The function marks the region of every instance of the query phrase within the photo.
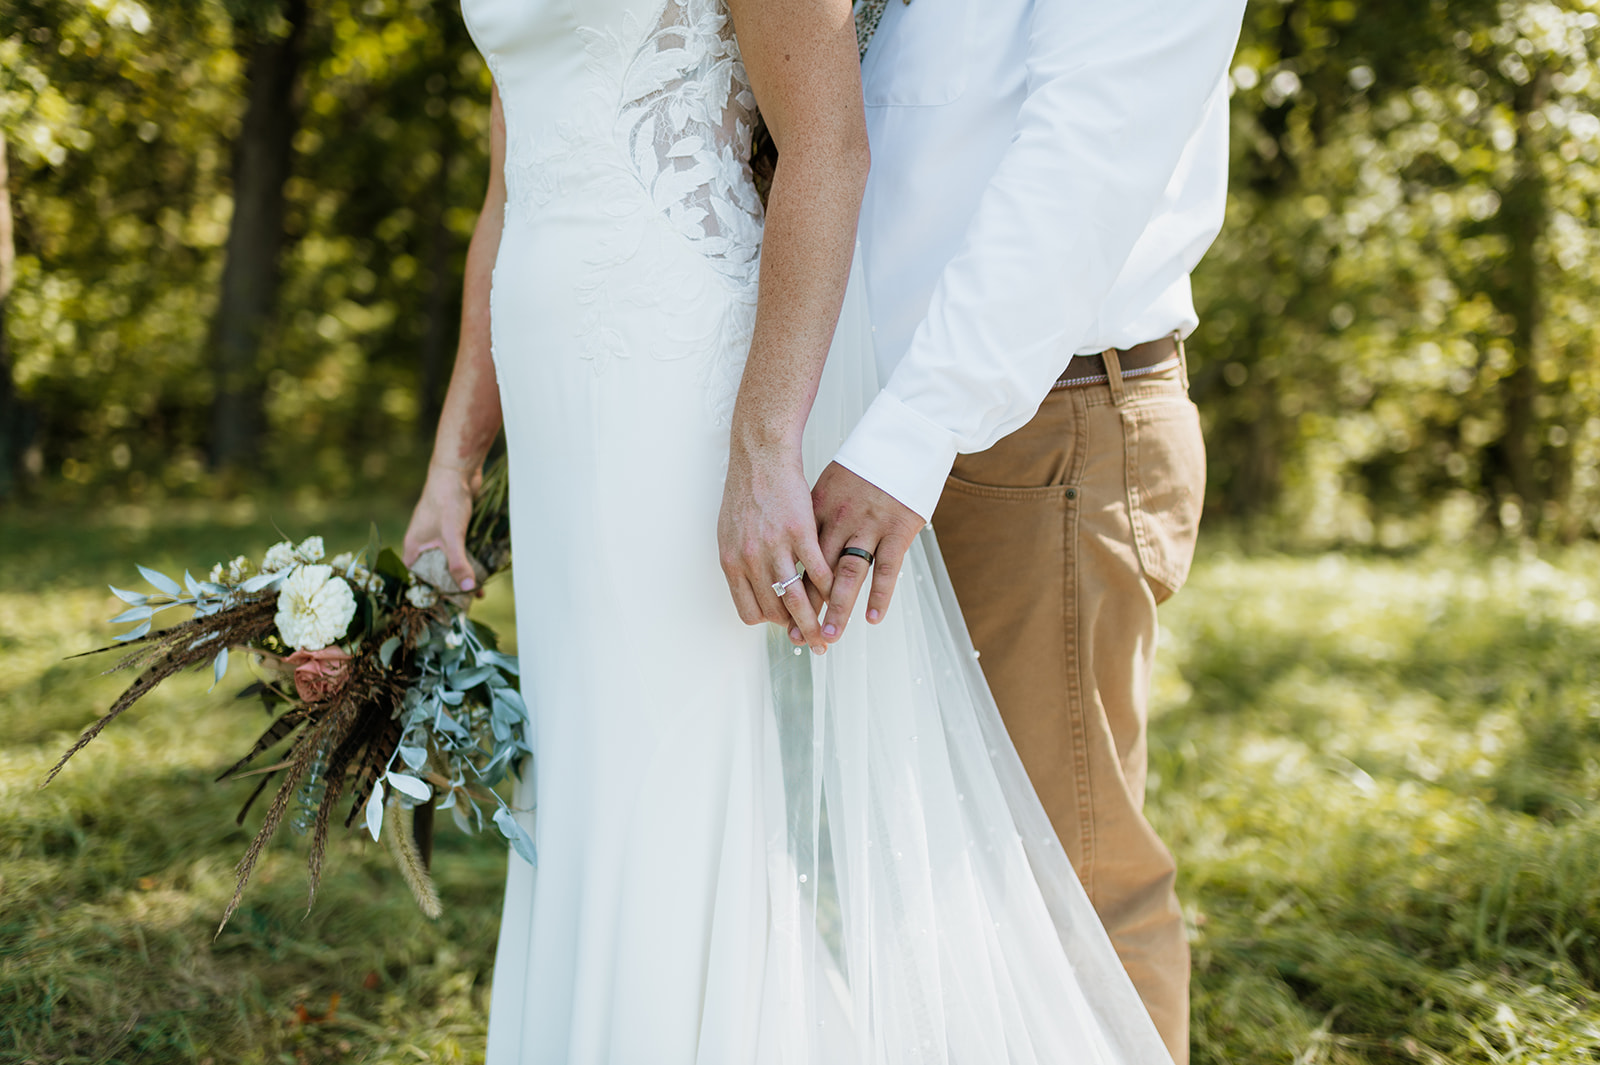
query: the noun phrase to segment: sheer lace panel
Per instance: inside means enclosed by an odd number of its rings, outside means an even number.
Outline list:
[[[659,210],[716,268],[736,283],[751,284],[755,280],[762,226],[762,210],[750,175],[748,160],[755,110],[754,99],[723,0],[667,0],[658,19],[630,55],[621,56],[617,134],[635,172]]]

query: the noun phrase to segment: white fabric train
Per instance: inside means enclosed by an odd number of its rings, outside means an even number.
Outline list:
[[[1156,1064],[1170,1060],[1048,822],[993,704],[929,528],[914,545],[887,617],[874,627],[858,616],[827,656],[795,655],[777,629],[769,642],[774,692],[768,751],[782,766],[767,769],[771,790],[769,850],[770,922],[760,1062],[806,1065],[843,1062],[972,1065]],[[815,478],[878,389],[864,287],[854,272],[805,441],[808,475]]]

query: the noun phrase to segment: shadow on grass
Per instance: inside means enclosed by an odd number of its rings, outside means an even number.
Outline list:
[[[234,788],[217,787],[198,771],[176,770],[74,780],[66,803],[10,815],[0,826],[0,850],[9,856],[0,890],[0,1060],[83,1061],[247,1061],[257,1051],[309,1037],[295,1004],[321,1015],[336,992],[340,1025],[325,1025],[334,1059],[349,1026],[376,1022],[396,995],[421,1014],[439,1003],[441,966],[466,989],[452,1007],[469,1026],[481,1029],[507,852],[498,838],[442,834],[435,860],[446,917],[431,923],[418,913],[386,850],[354,832],[336,830],[317,904],[307,913],[304,841],[287,830],[273,843],[231,924],[218,935],[216,922],[233,887],[232,867],[260,820],[233,826]]]

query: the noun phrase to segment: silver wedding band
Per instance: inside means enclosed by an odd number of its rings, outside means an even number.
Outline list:
[[[797,565],[795,574],[786,580],[773,582],[771,586],[775,594],[780,598],[786,594],[787,590],[802,579],[804,575],[804,567]]]

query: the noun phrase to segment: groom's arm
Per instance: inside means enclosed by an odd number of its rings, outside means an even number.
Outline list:
[[[828,558],[848,542],[878,541],[878,567],[868,605],[868,620],[878,620],[888,605],[909,519],[931,517],[956,454],[984,449],[1029,420],[1074,351],[1088,338],[1106,296],[1152,216],[1223,79],[1237,41],[1245,0],[1118,0],[1108,3],[1037,0],[1029,29],[1027,91],[1015,133],[976,210],[960,250],[944,270],[906,355],[818,483],[814,496]],[[866,573],[849,557],[838,570],[827,616],[843,624]]]

